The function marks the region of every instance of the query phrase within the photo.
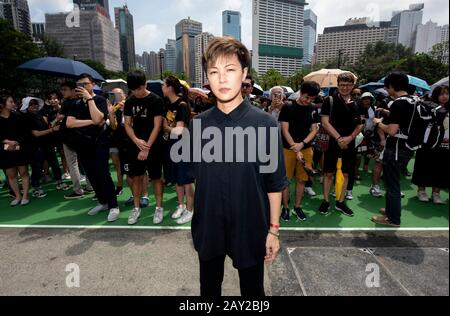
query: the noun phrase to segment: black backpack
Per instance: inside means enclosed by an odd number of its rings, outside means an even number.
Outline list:
[[[444,136],[442,132],[442,123],[437,112],[443,108],[432,102],[427,102],[409,97],[403,97],[396,100],[407,100],[414,108],[413,114],[408,128],[408,132],[407,136],[400,132],[395,137],[406,140],[406,147],[412,151],[416,151],[422,148],[429,149],[434,149],[438,147],[442,141]]]

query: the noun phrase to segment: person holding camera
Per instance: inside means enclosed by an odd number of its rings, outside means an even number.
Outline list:
[[[320,86],[314,82],[304,82],[301,87],[301,94],[297,100],[283,107],[280,114],[279,121],[281,124],[287,177],[290,181],[294,176],[297,180],[297,185],[294,212],[300,221],[306,221],[307,217],[301,207],[303,197],[305,190],[305,185],[312,175],[313,169],[313,149],[311,144],[318,132],[319,117],[316,109],[312,104],[320,92]],[[285,222],[290,220],[290,211],[289,207],[290,191],[288,186],[283,193],[283,203],[282,218]]]
[[[108,222],[114,222],[119,218],[120,214],[114,185],[109,168],[109,142],[108,131],[105,125],[108,115],[108,106],[105,98],[94,95],[94,79],[88,74],[81,74],[77,82],[77,88],[75,91],[79,99],[71,108],[67,120],[67,127],[73,130],[71,145],[77,152],[79,158],[94,189],[99,202],[97,206],[91,209],[88,214],[94,216],[104,211],[109,211]]]

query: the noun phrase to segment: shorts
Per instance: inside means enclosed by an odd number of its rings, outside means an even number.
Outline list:
[[[289,180],[293,180],[294,174],[297,181],[306,182],[310,179],[308,174],[305,170],[304,166],[297,158],[297,154],[291,150],[284,149],[284,153],[286,169],[286,173]],[[302,149],[302,153],[304,157],[306,167],[313,170],[313,157],[314,153],[312,148]]]
[[[111,147],[109,150],[109,152],[111,155],[114,154],[119,154],[119,149],[116,147]]]
[[[338,160],[340,158],[342,158],[342,172],[345,174],[349,174],[353,173],[356,167],[356,159],[357,153],[355,147],[355,143],[353,142],[349,145],[349,149],[343,150],[334,142],[330,142],[330,146],[328,150],[324,153],[324,166],[323,171],[325,174],[330,173],[336,173]]]
[[[143,176],[147,172],[150,180],[158,180],[162,179],[163,155],[162,150],[158,147],[151,149],[150,153],[147,160],[141,161],[137,159],[139,153],[138,150],[134,150],[128,151],[124,155],[123,170],[125,174],[131,177]]]

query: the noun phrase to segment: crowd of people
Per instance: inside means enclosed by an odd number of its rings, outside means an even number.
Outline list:
[[[188,223],[193,219],[195,179],[191,178],[188,162],[173,162],[170,155],[171,148],[177,141],[168,136],[173,133],[187,127],[195,116],[216,106],[213,92],[206,103],[198,97],[193,103],[188,96],[188,89],[175,76],[166,78],[162,86],[164,99],[147,89],[145,74],[136,70],[128,75],[129,94],[117,88],[102,96],[94,93],[94,80],[89,74],[83,74],[76,80],[63,83],[60,91],[48,93],[44,100],[27,96],[17,108],[13,96],[2,96],[0,107],[0,140],[3,145],[0,152],[0,166],[5,174],[5,185],[13,199],[10,206],[27,205],[32,198],[41,199],[48,195],[42,188],[42,181],[51,181],[51,174],[57,190],[67,191],[64,197],[69,200],[80,199],[92,193],[98,204],[87,213],[92,216],[108,210],[107,220],[112,223],[120,217],[120,211],[117,197],[123,194],[125,175],[132,195],[124,205],[132,209],[128,222],[131,226],[138,222],[142,209],[150,205],[148,186],[152,182],[155,201],[154,224],[162,224],[164,217],[163,193],[166,186],[175,185],[179,205],[171,216],[180,225]],[[288,100],[283,87],[273,87],[267,100],[252,96],[254,82],[249,74],[242,83],[242,96],[261,112],[266,112],[278,121],[283,144],[286,175],[290,181],[295,180],[294,207],[290,210],[292,186],[283,191],[281,219],[289,221],[293,213],[301,222],[308,219],[301,205],[305,194],[314,197],[313,181],[319,176],[323,187],[323,201],[317,212],[327,216],[331,211],[330,195],[336,198],[335,209],[344,215],[352,217],[356,214],[347,206],[346,200],[354,200],[353,190],[357,180],[361,180],[360,170],[362,161],[364,170],[368,172],[370,160],[373,160],[372,185],[369,192],[375,198],[383,197],[380,182],[384,177],[388,209],[381,210],[383,216],[374,218],[374,222],[400,227],[401,196],[400,179],[409,173],[407,167],[415,152],[405,147],[406,140],[398,135],[407,135],[414,109],[413,102],[418,102],[405,74],[393,73],[386,78],[385,85],[389,95],[374,95],[356,88],[356,79],[350,72],[339,76],[337,89],[329,97],[323,96],[320,86],[314,82],[303,82],[297,100]],[[417,153],[412,181],[418,188],[418,199],[423,202],[444,203],[439,191],[448,188],[448,116],[449,87],[440,85],[427,100],[436,106],[441,130],[440,144],[433,148],[421,148]],[[339,161],[343,177],[342,192],[333,192]],[[111,160],[117,174],[117,181],[115,186],[109,168]],[[426,193],[426,188],[432,188],[431,197]]]
[[[385,78],[386,96],[380,97],[356,88],[356,77],[350,73],[342,73],[337,79],[336,90],[325,98],[318,83],[306,81],[302,83],[298,98],[288,101],[283,87],[272,87],[269,100],[253,99],[253,80],[249,75],[250,53],[243,44],[230,37],[213,39],[203,58],[203,65],[211,87],[211,93],[206,104],[197,99],[193,105],[189,100],[187,88],[175,77],[167,77],[162,84],[163,98],[148,90],[145,74],[139,71],[130,72],[127,79],[129,94],[117,88],[104,96],[94,94],[94,79],[88,74],[81,74],[76,82],[68,81],[61,85],[61,91],[49,93],[43,101],[33,97],[25,98],[18,108],[13,97],[7,95],[0,97],[0,167],[6,175],[5,186],[9,189],[13,207],[30,204],[30,189],[34,199],[47,198],[41,182],[49,180],[50,170],[57,190],[66,191],[65,199],[80,199],[91,193],[98,204],[87,213],[92,217],[106,211],[108,223],[116,221],[121,213],[117,197],[123,194],[125,175],[132,194],[125,205],[131,209],[128,220],[130,226],[138,223],[142,210],[150,204],[148,186],[151,181],[156,202],[153,223],[159,226],[164,220],[164,191],[170,184],[175,186],[179,206],[170,214],[181,225],[192,222],[193,242],[199,257],[201,296],[221,297],[225,257],[230,256],[239,272],[242,296],[264,297],[264,262],[274,262],[280,250],[280,221],[290,221],[293,213],[301,222],[308,219],[301,205],[305,194],[316,196],[312,184],[320,175],[323,186],[323,200],[317,212],[326,217],[331,211],[331,196],[335,196],[335,209],[345,216],[354,217],[355,213],[345,202],[354,198],[353,189],[361,176],[360,165],[364,161],[364,169],[368,171],[370,159],[375,161],[370,192],[374,198],[383,197],[379,181],[384,178],[386,205],[372,221],[381,225],[401,227],[401,178],[408,173],[407,167],[418,148],[412,182],[418,186],[418,200],[425,202],[431,201],[425,189],[432,188],[432,203],[443,204],[439,190],[448,189],[449,126],[449,86],[436,87],[427,103],[415,96],[407,75],[396,71]],[[229,129],[248,135],[248,140],[228,142]],[[189,146],[174,155],[174,145],[184,144],[187,137]],[[110,160],[117,170],[117,186],[113,180],[110,170]],[[275,160],[274,168],[267,168],[265,157],[270,146],[269,164]],[[291,190],[295,187],[294,208],[291,212]],[[258,129],[251,144],[251,129]],[[199,145],[199,151],[189,150],[194,143]],[[218,135],[213,142],[204,135]],[[189,159],[174,159],[180,155]],[[199,152],[201,157],[193,158]]]

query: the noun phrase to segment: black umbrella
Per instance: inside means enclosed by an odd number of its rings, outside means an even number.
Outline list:
[[[76,79],[80,74],[86,73],[92,76],[95,81],[105,81],[105,79],[96,71],[87,65],[81,62],[73,60],[56,57],[45,57],[31,60],[19,66],[17,69],[35,73],[49,75],[59,77],[63,77],[72,78]]]

